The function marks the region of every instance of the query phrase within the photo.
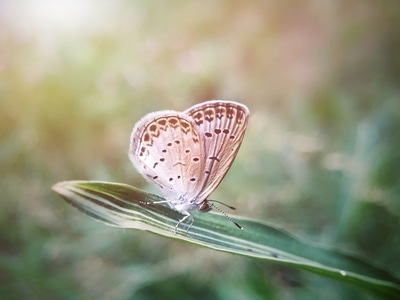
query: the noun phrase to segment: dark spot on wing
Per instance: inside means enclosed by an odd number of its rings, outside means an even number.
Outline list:
[[[218,162],[221,160],[216,157],[209,157],[209,159],[218,161]]]

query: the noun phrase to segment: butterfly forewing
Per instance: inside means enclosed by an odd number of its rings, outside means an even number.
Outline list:
[[[199,184],[199,170],[204,169],[202,156],[204,152],[203,145],[198,132],[193,126],[193,123],[182,113],[170,111],[162,111],[147,115],[138,122],[132,132],[130,149],[129,154],[131,160],[137,169],[144,175],[146,179],[156,184],[167,199],[173,205],[192,199],[200,193],[202,188]]]
[[[199,186],[201,183],[201,191],[196,202],[199,203],[206,199],[208,195],[212,193],[224,177],[234,160],[244,136],[249,116],[249,112],[247,107],[238,103],[229,101],[216,101],[205,102],[194,106],[183,112],[192,120],[196,129],[199,134],[204,146],[203,160],[205,165]]]

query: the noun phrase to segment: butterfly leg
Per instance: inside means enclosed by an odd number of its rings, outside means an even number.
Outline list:
[[[157,204],[164,203],[168,203],[170,202],[166,200],[163,200],[159,201],[141,201],[138,203],[146,205]]]
[[[179,220],[174,229],[174,233],[175,235],[180,224],[187,220],[187,225],[186,223],[187,228],[186,233],[189,232],[190,229],[194,221],[192,214],[187,211],[183,211],[183,212],[185,215],[184,217]]]

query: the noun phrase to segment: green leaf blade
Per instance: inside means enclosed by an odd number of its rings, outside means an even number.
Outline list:
[[[53,190],[60,195],[69,203],[86,214],[109,225],[118,227],[145,230],[167,237],[181,240],[217,250],[259,259],[267,260],[305,270],[340,281],[373,294],[390,298],[396,298],[400,293],[400,280],[384,270],[373,265],[355,256],[337,250],[325,248],[302,240],[288,233],[281,229],[266,223],[246,218],[234,218],[243,227],[242,231],[229,222],[224,215],[215,213],[195,214],[195,221],[189,230],[182,224],[175,228],[183,215],[176,211],[160,203],[153,203],[165,201],[162,197],[147,193],[125,184],[93,181],[64,181],[53,186]]]

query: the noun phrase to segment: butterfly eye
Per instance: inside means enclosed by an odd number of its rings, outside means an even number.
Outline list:
[[[211,210],[212,210],[212,206],[209,204],[207,200],[206,200],[202,202],[199,207],[199,211],[203,212],[207,212]]]

